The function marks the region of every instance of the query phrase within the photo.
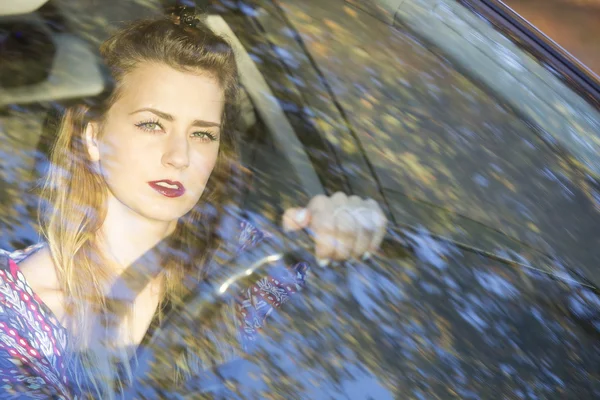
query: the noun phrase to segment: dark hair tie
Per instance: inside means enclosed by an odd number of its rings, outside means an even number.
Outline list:
[[[194,28],[199,23],[199,19],[196,16],[195,7],[182,7],[179,13],[179,25],[185,28],[185,26]]]

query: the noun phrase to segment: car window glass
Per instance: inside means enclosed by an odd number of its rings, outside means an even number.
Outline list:
[[[281,309],[266,312],[264,297],[277,294],[271,280],[299,261],[286,251],[301,241],[301,235],[284,235],[280,228],[280,215],[286,208],[305,204],[310,198],[295,165],[261,113],[249,86],[241,90],[240,151],[244,167],[242,191],[235,211],[258,227],[236,237],[239,220],[223,227],[235,250],[217,254],[214,275],[202,283],[198,293],[207,298],[208,315],[198,305],[176,315],[183,321],[173,331],[157,331],[162,341],[149,343],[147,354],[161,356],[135,372],[140,380],[129,389],[136,397],[279,398],[496,398],[499,392],[517,398],[575,397],[592,398],[600,396],[599,296],[587,279],[599,256],[590,250],[598,241],[596,199],[583,178],[541,139],[535,128],[483,87],[407,31],[390,26],[343,1],[214,1],[205,2],[210,13],[222,17],[264,78],[273,96],[268,105],[281,111],[301,144],[291,151],[305,154],[328,195],[338,191],[378,200],[391,221],[388,235],[380,255],[319,269],[312,258],[304,287],[293,294]],[[62,101],[3,105],[0,119],[0,248],[12,250],[40,241],[36,226],[37,186],[46,166],[48,149],[56,127],[49,118],[64,108]],[[55,12],[66,17],[65,27],[93,46],[103,41],[119,20],[153,14],[162,6],[154,2],[93,4],[83,19],[78,3],[58,0]],[[250,322],[262,331],[246,352],[223,361],[217,351],[238,346],[235,336],[220,335],[233,324],[232,298],[254,306],[257,317]],[[203,371],[174,386],[168,372],[176,363],[172,353],[186,348],[182,333],[201,326],[194,333],[207,345],[196,359]],[[276,255],[270,265],[252,270],[257,262]]]
[[[566,159],[558,155],[529,122],[519,117],[519,110],[508,108],[482,86],[477,84],[405,31],[391,27],[354,7],[309,1],[301,3],[283,1],[278,9],[269,2],[261,2],[256,6],[258,34],[247,34],[254,29],[245,25],[242,35],[286,112],[316,163],[318,173],[332,180],[331,189],[347,188],[360,195],[381,196],[396,223],[423,225],[434,232],[492,252],[508,248],[524,255],[534,249],[554,255],[593,274],[597,255],[585,250],[596,240],[598,218],[594,190]],[[517,241],[498,245],[504,238],[498,232]],[[338,162],[317,161],[325,155]]]

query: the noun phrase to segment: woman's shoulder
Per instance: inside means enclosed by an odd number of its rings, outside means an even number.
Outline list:
[[[0,249],[0,279],[2,282],[11,281],[21,281],[26,282],[25,276],[23,276],[21,263],[31,255],[36,253],[42,248],[42,244],[36,244],[21,250],[11,251]],[[28,285],[24,286],[28,288]]]
[[[38,254],[41,246],[34,247],[15,252],[0,250],[0,376],[3,382],[0,392],[4,389],[18,393],[40,393],[40,386],[46,385],[54,393],[64,392],[65,377],[64,372],[65,368],[63,359],[67,344],[66,330],[62,327],[49,308],[43,303],[38,295],[31,287],[21,269],[22,263],[28,262],[33,255]],[[27,271],[30,276],[34,272],[32,267]]]
[[[0,248],[0,257],[7,257],[14,261],[18,263],[29,256],[35,253],[44,247],[44,243],[38,243],[29,246],[23,249],[12,251],[5,250]]]
[[[58,325],[56,318],[47,306],[40,296],[51,292],[55,291],[58,287],[56,273],[49,253],[43,244],[36,244],[25,249],[11,252],[0,248],[0,304],[7,305],[7,302],[14,300],[11,294],[15,294],[21,300],[25,300],[31,310],[34,306],[38,306],[45,319],[51,321],[53,325]]]
[[[23,274],[26,281],[36,293],[40,293],[58,290],[60,288],[53,261],[48,248],[43,243],[29,246],[28,248],[10,253],[10,257],[18,266],[18,270]]]

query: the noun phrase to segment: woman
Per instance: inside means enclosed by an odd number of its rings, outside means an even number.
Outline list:
[[[109,98],[97,107],[80,105],[66,109],[50,159],[50,166],[41,195],[40,222],[45,242],[14,254],[5,252],[0,264],[0,375],[2,392],[26,393],[31,397],[73,397],[85,391],[99,398],[113,398],[115,388],[130,375],[132,352],[144,338],[152,321],[160,321],[163,308],[186,296],[190,284],[206,277],[211,259],[224,244],[217,231],[234,180],[237,163],[234,129],[237,113],[238,73],[231,46],[187,13],[175,18],[138,21],[119,31],[101,46],[101,54],[116,84]],[[308,229],[314,237],[316,255],[323,267],[330,261],[365,256],[379,248],[387,222],[376,202],[338,194],[313,198],[305,208],[287,209],[282,219],[284,230]],[[271,308],[254,309],[253,290],[248,290],[224,318],[235,321],[242,340],[249,340]],[[242,221],[239,248],[244,249],[263,235]],[[291,285],[281,289],[291,293],[303,285],[305,266],[291,266]],[[115,291],[118,281],[127,275],[136,289]],[[142,274],[131,274],[131,265],[141,266]],[[269,307],[279,307],[282,302],[271,301]]]

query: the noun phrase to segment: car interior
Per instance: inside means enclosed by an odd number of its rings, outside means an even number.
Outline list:
[[[64,107],[79,101],[94,102],[106,95],[110,89],[108,77],[91,46],[75,34],[68,32],[70,26],[61,15],[61,10],[51,2],[1,2],[0,7],[0,32],[7,37],[1,50],[0,74],[1,79],[0,106],[7,129],[2,132],[27,132],[21,137],[13,138],[13,149],[21,154],[18,167],[24,170],[21,178],[30,182],[19,182],[18,186],[33,190],[44,172],[48,154]],[[265,103],[270,90],[239,41],[219,15],[208,16],[207,22],[214,30],[230,38],[239,56],[242,87],[240,98],[241,114],[239,128],[241,142],[240,149],[241,160],[248,178],[243,202],[246,214],[275,216],[281,214],[284,205],[304,200],[297,197],[299,193],[314,194],[323,192],[319,181],[282,110],[275,102]],[[33,225],[23,228],[21,237],[13,237],[8,247],[18,248],[29,244],[36,239]],[[8,181],[0,196],[3,204],[15,204]],[[35,74],[18,74],[24,68],[34,68]],[[27,206],[33,214],[35,199]],[[56,29],[49,22],[55,21],[60,28]],[[22,127],[26,122],[33,126]],[[268,190],[277,186],[278,191]],[[8,215],[3,221],[11,221]]]
[[[564,315],[563,304],[538,311],[535,301],[551,304],[569,283],[555,287],[549,283],[569,276],[544,254],[491,232],[471,220],[467,230],[484,233],[494,246],[515,250],[497,254],[458,240],[438,237],[417,226],[419,217],[439,218],[431,205],[413,207],[408,199],[404,211],[394,210],[399,216],[411,214],[414,219],[391,229],[388,251],[369,265],[351,265],[345,270],[317,270],[315,284],[306,291],[306,301],[293,302],[287,312],[273,315],[274,323],[249,359],[215,369],[215,374],[192,382],[182,392],[211,391],[229,399],[238,394],[226,382],[255,374],[256,381],[267,380],[260,367],[280,373],[280,390],[303,389],[309,398],[337,394],[390,398],[388,389],[373,376],[382,376],[404,388],[421,381],[424,388],[443,397],[447,378],[454,372],[457,381],[492,379],[484,372],[496,368],[495,379],[509,379],[495,363],[513,356],[501,346],[517,329],[509,325],[516,318],[523,342],[533,349],[531,355],[517,354],[526,371],[534,371],[526,357],[543,357],[545,347],[560,346],[560,341],[536,336],[534,332],[563,330],[555,317]],[[0,35],[7,38],[0,49],[0,139],[9,144],[10,152],[2,152],[0,170],[0,230],[9,233],[0,237],[0,248],[19,248],[35,242],[35,187],[47,163],[46,159],[64,107],[77,101],[102,97],[111,88],[90,42],[69,31],[75,22],[63,20],[60,7],[51,0],[29,0],[20,2],[0,1]],[[384,24],[406,28],[417,33],[451,61],[452,65],[489,89],[501,101],[536,123],[536,133],[568,150],[573,162],[592,175],[600,173],[596,155],[600,143],[591,135],[600,129],[600,111],[568,84],[545,69],[528,51],[512,42],[458,2],[447,0],[382,0],[368,3],[357,0],[339,0],[366,12]],[[242,164],[247,168],[242,204],[250,221],[268,230],[277,220],[284,208],[301,204],[316,194],[360,186],[364,193],[377,195],[377,182],[359,177],[353,182],[346,176],[325,184],[326,171],[340,172],[331,160],[335,157],[317,129],[294,117],[293,104],[279,101],[258,67],[257,55],[248,51],[250,38],[235,35],[249,23],[246,18],[213,14],[205,20],[212,29],[229,38],[237,52],[242,86],[240,131]],[[456,346],[464,353],[462,360],[448,348],[447,321],[455,317],[465,335],[458,337]],[[498,321],[489,335],[479,335],[487,326],[477,313],[489,309]],[[246,27],[273,33],[280,21],[259,15],[262,26]],[[597,315],[585,317],[574,332],[594,332]],[[370,388],[371,393],[360,393],[360,385],[341,385],[343,373]],[[247,381],[236,383],[259,397],[263,386]],[[36,72],[23,78],[10,79],[21,68],[32,68]],[[307,79],[321,80],[315,68],[306,68]],[[299,356],[311,369],[291,360],[286,350]],[[582,355],[581,364],[594,365],[592,353]],[[493,398],[493,385],[475,388]],[[486,288],[487,300],[479,299],[477,289]],[[594,284],[583,280],[571,284],[590,288]],[[564,275],[540,274],[534,267]],[[450,372],[444,378],[438,377],[438,367]],[[554,288],[546,293],[538,293],[537,286]],[[346,125],[337,134],[351,136]],[[347,164],[365,162],[349,156]],[[584,377],[574,375],[578,383],[585,386]],[[476,349],[493,349],[482,356]],[[541,318],[528,318],[531,309]],[[495,304],[508,305],[509,314]],[[474,397],[467,389],[459,396]],[[391,306],[381,307],[381,297]],[[444,360],[441,367],[430,360]],[[22,221],[23,214],[31,216],[29,221]],[[518,257],[527,252],[529,261]],[[450,287],[445,293],[435,287]],[[247,279],[254,271],[248,266]],[[410,297],[419,301],[403,302]]]

